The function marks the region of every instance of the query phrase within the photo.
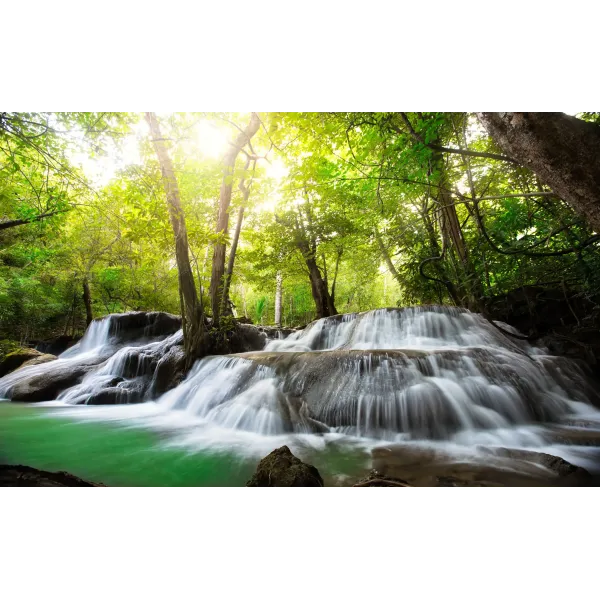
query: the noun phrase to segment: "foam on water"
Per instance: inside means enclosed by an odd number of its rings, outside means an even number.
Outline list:
[[[165,443],[194,449],[229,450],[258,457],[285,443],[293,449],[320,448],[333,444],[366,449],[387,443],[400,441],[453,448],[476,455],[478,446],[500,446],[537,449],[588,463],[588,450],[557,447],[547,426],[571,415],[600,422],[600,413],[589,403],[594,392],[581,368],[572,361],[548,356],[545,350],[505,336],[481,316],[465,310],[442,307],[423,307],[398,310],[386,309],[319,320],[285,339],[270,340],[263,351],[231,356],[208,357],[198,362],[180,385],[151,402],[121,406],[77,406],[115,378],[125,378],[115,385],[127,390],[141,373],[147,373],[150,358],[165,342],[118,349],[110,344],[109,326],[101,321],[77,346],[61,356],[58,361],[70,360],[91,352],[107,352],[107,360],[85,376],[80,384],[65,391],[54,405],[64,407],[59,413],[81,419],[113,420],[127,426],[151,428],[166,432]],[[10,385],[4,379],[0,381],[0,391]],[[516,332],[506,324],[499,324],[505,330]]]

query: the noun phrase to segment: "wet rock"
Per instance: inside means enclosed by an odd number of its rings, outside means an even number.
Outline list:
[[[185,377],[185,363],[186,357],[182,346],[173,346],[167,352],[158,362],[153,377],[150,387],[150,391],[153,397],[157,397],[180,384]]]
[[[103,405],[130,404],[139,403],[144,401],[143,390],[129,389],[122,387],[107,387],[91,395],[87,400],[86,404],[91,405]]]
[[[467,359],[473,362],[489,383],[476,389],[478,407],[465,406],[475,427],[489,428],[488,414],[480,406],[500,413],[508,422],[528,421],[547,422],[569,409],[562,399],[547,393],[539,384],[539,379],[551,377],[562,387],[571,391],[571,399],[585,402],[593,392],[586,387],[585,376],[575,365],[555,363],[566,359],[549,356],[546,362],[536,361],[525,355],[507,358],[485,348],[446,349],[431,350],[398,349],[390,350],[340,350],[300,352],[255,352],[236,355],[245,360],[270,369],[284,382],[282,390],[286,395],[301,398],[308,410],[311,418],[329,427],[356,427],[360,420],[361,434],[380,438],[390,431],[410,433],[415,439],[444,439],[464,426],[461,414],[442,387],[432,384],[430,378],[444,370],[450,372],[465,372]],[[510,397],[510,406],[497,403],[494,386],[504,386],[508,380],[518,393]],[[402,393],[402,406],[395,398]],[[578,387],[572,383],[577,378]]]
[[[49,472],[22,465],[0,465],[0,487],[103,487],[103,484],[89,482],[79,478],[66,472]]]
[[[76,343],[81,339],[81,336],[62,335],[55,338],[50,339],[38,342],[36,345],[36,349],[41,352],[58,356]]]
[[[294,330],[287,328],[280,328],[265,326],[258,326],[238,321],[235,328],[228,337],[226,349],[227,353],[241,353],[261,351],[270,340],[279,339],[283,339],[290,335]]]
[[[181,328],[181,318],[172,314],[161,312],[128,312],[130,313],[114,314],[110,315],[110,328],[109,333],[116,343],[122,343],[144,339],[167,336],[174,334]]]
[[[483,448],[482,451],[496,457],[506,458],[511,460],[528,462],[546,469],[555,476],[561,479],[561,483],[565,485],[582,485],[587,483],[591,476],[585,469],[571,463],[560,457],[545,453],[522,449],[500,448]]]
[[[49,356],[31,348],[20,348],[5,355],[3,359],[0,362],[0,378],[8,374],[27,363],[34,360],[42,357]],[[46,359],[39,362],[47,362],[48,359]],[[35,365],[39,363],[31,363]],[[52,357],[51,360],[57,357]]]
[[[372,470],[367,477],[364,478],[355,483],[352,487],[412,487],[405,481],[385,476],[375,470]]]
[[[249,487],[323,487],[324,483],[318,471],[314,466],[304,463],[292,454],[287,446],[283,446],[272,452],[259,462],[255,475],[245,484]]]
[[[20,369],[26,367],[35,365],[42,364],[56,360],[57,356],[50,354],[41,354],[41,355],[26,361],[18,368]]]
[[[584,469],[570,463],[559,457],[533,451],[507,448],[478,447],[471,451],[466,450],[462,453],[448,451],[425,445],[396,444],[378,448],[372,451],[374,469],[384,477],[398,479],[415,486],[489,487],[510,486],[586,486],[591,484],[591,475]]]
[[[537,345],[545,347],[553,354],[579,360],[587,364],[595,376],[600,380],[600,311],[598,307],[600,298],[582,294],[575,290],[559,288],[547,288],[539,286],[525,286],[486,300],[485,312],[491,318],[508,323],[522,332],[535,338]]]
[[[55,368],[39,372],[34,368],[32,375],[14,383],[6,393],[6,397],[13,401],[22,402],[39,402],[53,400],[63,391],[81,382],[85,374],[94,369],[106,357],[96,357],[93,359],[89,359],[81,363],[75,363],[69,362],[65,364],[47,365]]]
[[[595,427],[577,426],[563,426],[559,425],[549,426],[546,436],[551,442],[561,444],[584,446],[595,446],[600,447],[600,431],[597,423],[593,423]]]

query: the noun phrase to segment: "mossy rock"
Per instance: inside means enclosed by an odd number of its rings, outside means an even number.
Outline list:
[[[0,364],[5,356],[17,350],[21,349],[20,344],[14,341],[5,339],[0,341]]]
[[[27,363],[33,364],[37,364],[40,362],[46,362],[55,358],[53,355],[46,355],[34,349],[30,348],[17,347],[17,348],[5,354],[0,360],[0,378],[8,374]],[[44,357],[43,360],[38,360],[38,362],[30,362],[41,358]]]
[[[314,466],[304,463],[292,454],[287,445],[275,450],[261,460],[254,475],[246,485],[250,487],[324,487],[323,480],[318,471]]]

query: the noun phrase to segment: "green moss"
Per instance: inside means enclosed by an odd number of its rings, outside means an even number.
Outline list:
[[[21,346],[17,342],[10,340],[4,339],[0,341],[0,362],[8,355],[20,350]]]

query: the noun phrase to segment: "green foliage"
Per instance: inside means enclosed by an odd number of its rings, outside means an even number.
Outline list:
[[[238,186],[243,173],[251,187],[233,274],[230,296],[237,314],[268,325],[274,323],[277,274],[283,279],[283,326],[303,326],[316,316],[306,259],[314,259],[339,312],[361,311],[384,306],[457,302],[449,290],[454,286],[462,304],[531,284],[569,286],[589,294],[600,291],[600,260],[594,243],[577,252],[550,255],[580,245],[592,234],[582,219],[524,168],[507,162],[436,151],[431,145],[499,153],[471,113],[261,113],[262,127],[235,164],[229,232],[215,232],[224,150],[248,116],[231,113],[175,113],[160,116],[175,167],[186,220],[192,270],[206,307],[214,242],[230,242],[243,196]],[[25,341],[84,331],[83,281],[89,282],[94,316],[129,310],[179,311],[178,277],[174,259],[174,241],[159,168],[140,115],[124,113],[0,113],[0,221],[24,220],[29,223],[0,230],[0,336]],[[133,145],[140,156],[119,164],[110,178],[98,183],[77,161],[82,155],[93,166]],[[448,232],[449,213],[455,213],[464,249]],[[258,157],[251,174],[244,171],[247,154]],[[600,113],[579,113],[579,118],[598,124]],[[274,175],[277,165],[285,170],[282,177]],[[227,318],[222,325],[228,332],[232,324]],[[450,200],[443,206],[442,189]]]

